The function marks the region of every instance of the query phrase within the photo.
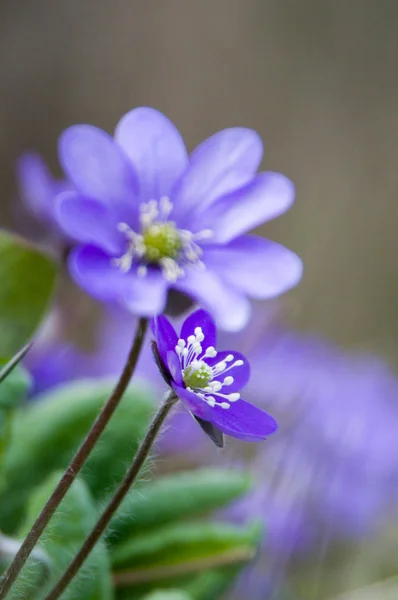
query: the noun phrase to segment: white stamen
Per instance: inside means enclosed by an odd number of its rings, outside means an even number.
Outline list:
[[[217,352],[213,346],[209,346],[206,351],[204,358],[209,357],[211,357],[212,358],[217,356]]]
[[[184,270],[178,265],[177,261],[169,257],[162,257],[159,262],[159,263],[162,268],[163,275],[168,282],[174,283],[181,277],[185,274]]]
[[[224,360],[227,362],[231,362],[234,358],[235,357],[231,354],[229,354]]]
[[[137,275],[142,278],[146,276],[147,274],[147,266],[145,265],[140,265],[137,270]]]
[[[232,385],[234,381],[234,378],[232,376],[228,376],[224,378],[223,385],[228,386]]]
[[[170,231],[163,232],[169,239],[170,246],[174,248],[177,234],[181,247],[175,258],[165,256],[161,257],[160,250],[157,257],[156,248],[151,248],[152,262],[157,263],[161,269],[163,276],[168,282],[173,283],[185,275],[183,263],[190,263],[203,270],[206,266],[200,259],[203,253],[202,249],[196,242],[211,238],[214,234],[209,228],[195,233],[178,228],[175,222],[169,219],[173,209],[173,204],[168,196],[163,196],[158,200],[152,199],[145,203],[141,203],[139,207],[139,220],[141,228],[141,233],[136,232],[126,223],[122,222],[117,225],[117,229],[126,236],[128,244],[125,254],[118,258],[112,260],[112,264],[126,274],[132,267],[133,263],[137,258],[139,262],[146,257],[147,251],[145,243],[145,234],[149,228],[152,236],[162,234],[162,225],[169,225]],[[138,276],[144,276],[143,268]]]

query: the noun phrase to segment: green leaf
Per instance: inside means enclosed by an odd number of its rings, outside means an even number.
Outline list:
[[[194,600],[214,600],[221,597],[227,590],[231,588],[234,583],[237,576],[244,565],[240,565],[208,570],[198,574],[186,583],[185,589],[192,598]]]
[[[225,589],[229,585],[240,568],[254,557],[260,539],[261,527],[254,524],[242,529],[225,523],[203,523],[178,524],[161,528],[152,532],[143,533],[132,538],[114,550],[112,557],[115,569],[114,581],[118,591],[118,598],[139,598],[156,584],[160,587],[178,587],[189,592],[193,599],[217,598],[209,592]]]
[[[8,375],[0,384],[0,411],[5,410],[12,410],[18,408],[21,403],[26,399],[31,383],[31,378],[28,372],[20,365],[16,365]]]
[[[0,492],[5,488],[5,471],[4,466],[5,454],[12,439],[12,431],[16,410],[23,400],[25,400],[31,383],[31,379],[28,373],[19,365],[13,360],[14,364],[9,369],[10,362],[4,368],[7,372],[7,376],[0,384]]]
[[[170,571],[172,566],[176,566],[178,571],[185,565],[182,571],[191,570],[195,571],[202,568],[195,569],[196,564],[211,566],[217,566],[220,561],[223,565],[227,561],[234,563],[244,562],[251,559],[258,543],[261,530],[257,525],[244,528],[234,526],[228,523],[204,521],[172,524],[134,536],[117,546],[112,552],[111,556],[113,565],[116,569],[147,568],[151,569],[163,566]]]
[[[117,542],[140,530],[158,527],[176,520],[203,514],[222,507],[249,490],[251,481],[247,476],[236,471],[221,469],[202,469],[165,476],[131,491],[123,503],[118,513],[111,523],[112,534],[109,539],[110,543]]]
[[[232,566],[206,570],[193,575],[189,575],[171,580],[165,580],[158,584],[158,587],[165,591],[177,589],[186,594],[190,600],[215,600],[222,597],[225,592],[232,587],[238,574],[244,565]],[[152,593],[155,582],[143,584],[132,587],[116,587],[116,596],[117,600],[143,600],[143,597],[148,600],[146,594]]]
[[[144,597],[143,600],[192,600],[192,598],[186,594],[183,590],[172,589],[168,590],[157,590]]]
[[[36,598],[43,598],[60,577],[94,525],[97,517],[97,512],[86,486],[82,481],[77,479],[61,503],[45,531],[38,546],[49,559],[49,576],[45,585],[37,561],[28,561],[10,592],[10,600],[31,597],[33,590]],[[104,543],[100,542],[90,555],[77,576],[62,596],[63,600],[113,600],[113,588],[110,567],[107,553]],[[60,478],[61,474],[57,473],[52,475],[40,488],[35,491],[29,502],[27,518],[20,533],[23,537],[28,531]]]
[[[39,484],[54,470],[66,467],[97,416],[113,388],[113,383],[88,381],[61,386],[30,405],[17,415],[13,430],[12,442],[6,454],[4,468],[8,488],[6,494],[0,496],[0,528],[7,533],[13,532],[20,519],[21,512],[33,487]],[[153,402],[145,388],[138,386],[130,386],[87,464],[82,475],[94,495],[98,497],[115,487],[124,474],[126,463],[130,462],[144,433],[153,410]]]
[[[54,286],[57,268],[54,262],[38,248],[18,236],[1,230],[0,237],[0,356],[7,357],[12,356],[32,335],[38,326],[49,305]]]
[[[13,356],[11,360],[10,360],[1,368],[0,373],[0,383],[9,376],[9,375],[26,355],[31,348],[33,343],[28,343]],[[1,366],[2,361],[0,361]]]

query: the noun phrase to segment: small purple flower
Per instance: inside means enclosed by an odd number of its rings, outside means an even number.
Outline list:
[[[239,330],[247,323],[250,313],[249,297],[264,299],[277,296],[295,285],[301,277],[302,263],[294,253],[275,243],[257,236],[245,235],[247,231],[285,212],[294,201],[294,187],[290,180],[278,173],[267,172],[256,174],[262,158],[262,143],[257,133],[247,128],[232,128],[221,131],[202,142],[189,157],[180,133],[166,117],[154,109],[141,107],[126,114],[118,124],[114,138],[98,128],[88,125],[77,125],[66,130],[61,137],[59,146],[60,162],[76,190],[59,195],[56,211],[59,223],[65,232],[80,243],[70,255],[69,265],[72,276],[81,287],[100,300],[118,302],[134,313],[149,316],[163,312],[168,289],[173,288],[197,300],[213,313],[219,325],[225,329]]]
[[[200,424],[202,428],[217,445],[223,446],[223,433],[247,441],[261,441],[277,429],[276,421],[267,413],[242,399],[239,392],[249,380],[250,368],[247,359],[237,351],[216,351],[216,326],[209,313],[201,309],[190,315],[183,323],[179,337],[170,322],[162,315],[153,319],[152,326],[156,341],[153,345],[155,358],[164,379]]]

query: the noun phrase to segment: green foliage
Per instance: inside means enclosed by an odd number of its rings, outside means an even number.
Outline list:
[[[55,282],[56,266],[54,262],[37,248],[19,237],[4,231],[0,231],[0,357],[10,357],[33,335],[49,304]]]
[[[166,475],[148,483],[141,483],[130,492],[112,523],[108,535],[108,551],[102,541],[95,549],[78,577],[63,595],[63,600],[111,600],[115,595],[118,600],[142,600],[145,594],[152,594],[145,600],[214,600],[230,585],[239,569],[253,556],[258,542],[258,529],[252,526],[241,528],[224,523],[191,520],[221,508],[247,491],[250,485],[249,477],[236,471],[214,468],[203,469]],[[113,388],[112,382],[86,380],[56,388],[17,413],[13,424],[11,442],[3,456],[3,475],[7,487],[0,495],[0,530],[23,537],[50,495],[61,474],[53,472],[66,466],[98,414]],[[154,410],[154,404],[145,387],[131,385],[83,471],[66,496],[12,590],[9,600],[41,600],[63,572],[96,520],[105,500],[124,474],[136,451]],[[25,395],[30,380],[18,366],[0,386],[0,418],[2,401],[1,388],[5,389],[4,406],[12,410]],[[124,571],[128,571],[129,581],[117,581]],[[115,571],[115,588],[110,573],[110,563]]]
[[[14,368],[0,384],[0,411],[6,410],[12,410],[18,408],[22,401],[26,399],[31,383],[31,378],[28,372],[20,365],[19,365]]]
[[[8,596],[10,600],[24,600],[30,598],[41,599],[57,581],[95,523],[97,516],[97,512],[86,486],[81,480],[76,480],[63,500],[42,536],[39,547],[45,554],[49,563],[49,573],[45,581],[43,577],[43,566],[31,559],[24,568]],[[104,543],[100,542],[91,554],[75,579],[62,596],[63,600],[113,600],[113,591],[109,561]],[[27,517],[20,533],[22,537],[26,534],[62,475],[58,473],[52,475],[40,488],[36,490],[29,501]]]
[[[132,568],[151,568],[163,566],[169,568],[173,565],[185,565],[185,569],[192,565],[202,563],[213,563],[221,561],[223,557],[244,561],[250,559],[253,553],[253,546],[257,544],[259,531],[257,527],[243,528],[220,522],[205,522],[174,523],[132,537],[115,548],[112,553],[112,564],[117,569]]]
[[[115,571],[115,581],[118,588],[117,598],[121,600],[135,600],[152,589],[154,584],[164,588],[180,588],[188,593],[193,600],[213,600],[231,585],[240,568],[254,557],[260,538],[260,527],[254,524],[241,528],[225,523],[205,522],[176,523],[138,534],[115,548],[111,553],[112,561]]]
[[[31,382],[30,377],[26,371],[12,359],[3,368],[7,373],[6,377],[0,382],[0,492],[4,487],[5,483],[4,462],[6,450],[11,440],[13,422],[16,410],[27,395]]]
[[[19,523],[24,506],[33,487],[41,483],[53,470],[66,467],[109,395],[113,386],[108,382],[82,381],[58,388],[39,399],[19,414],[14,424],[12,441],[6,455],[4,469],[8,488],[7,493],[0,496],[0,528],[6,532],[13,532]],[[143,387],[132,386],[127,391],[121,403],[84,469],[83,476],[94,496],[98,498],[114,487],[123,475],[127,464],[132,458],[148,424],[153,408],[152,400]]]
[[[30,349],[33,343],[28,343],[21,349],[8,361],[0,360],[0,383],[2,383],[12,372],[19,364],[21,360],[25,357],[27,353]]]
[[[203,514],[222,507],[246,492],[250,486],[250,479],[241,473],[230,470],[208,468],[165,476],[131,491],[123,503],[117,515],[111,524],[111,532],[110,543],[125,539],[137,531],[161,526],[174,521]]]
[[[184,592],[185,591],[174,589],[175,590],[169,589],[171,590],[157,590],[150,594],[146,596],[143,600],[191,600],[193,599]]]

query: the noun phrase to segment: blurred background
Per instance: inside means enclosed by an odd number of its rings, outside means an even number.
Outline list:
[[[70,123],[89,122],[112,132],[120,116],[136,105],[149,105],[160,109],[178,125],[190,149],[214,131],[238,124],[258,129],[265,142],[264,168],[285,173],[297,184],[297,205],[285,216],[266,226],[266,234],[296,250],[305,262],[305,276],[300,286],[290,295],[292,321],[301,328],[318,330],[346,345],[380,349],[395,360],[398,331],[397,303],[398,285],[396,263],[398,252],[397,220],[398,174],[396,163],[398,152],[398,82],[396,73],[398,10],[394,2],[365,0],[322,2],[315,0],[173,0],[149,2],[145,0],[23,1],[2,0],[0,7],[0,135],[1,223],[9,225],[16,188],[13,173],[15,160],[25,148],[39,150],[55,169],[57,135]]]
[[[179,127],[190,149],[218,129],[240,125],[256,129],[264,140],[265,152],[262,168],[283,172],[296,183],[297,202],[287,214],[263,227],[262,233],[296,251],[304,260],[305,272],[301,284],[284,298],[286,322],[297,330],[324,336],[345,349],[376,353],[394,367],[398,364],[398,168],[398,80],[396,64],[398,53],[398,5],[388,0],[361,0],[322,2],[315,0],[153,0],[21,1],[3,0],[0,4],[0,216],[1,226],[15,227],[18,202],[14,170],[16,158],[29,148],[40,152],[58,176],[56,144],[61,130],[74,123],[91,123],[112,132],[121,115],[137,105],[150,105],[162,111]],[[356,578],[358,563],[366,568],[375,560],[360,544],[353,552],[356,561],[341,576],[341,547],[333,554],[330,568],[340,583],[329,588],[333,593],[360,587],[362,575]],[[303,600],[331,598],[320,586],[320,561],[305,566],[318,573],[314,587],[304,587]],[[398,597],[396,584],[390,597],[386,585],[357,595],[339,596],[340,600]],[[385,578],[396,574],[388,565]],[[390,538],[382,541],[390,554]],[[295,581],[296,569],[293,565],[291,578]]]

